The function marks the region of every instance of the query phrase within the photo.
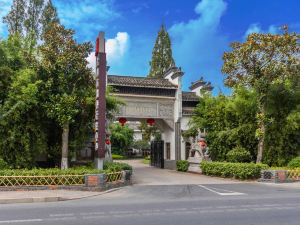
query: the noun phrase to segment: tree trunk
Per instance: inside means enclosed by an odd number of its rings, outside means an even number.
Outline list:
[[[265,126],[264,122],[261,122],[260,128],[262,132],[263,132],[262,137],[259,138],[258,148],[258,152],[257,156],[256,163],[260,163],[262,162],[262,158],[264,149],[265,133]]]
[[[61,169],[68,169],[68,147],[69,131],[69,124],[68,122],[63,125],[62,140],[62,152],[61,165]]]
[[[259,105],[260,117],[258,118],[259,120],[259,125],[260,133],[258,147],[258,151],[257,156],[256,163],[261,163],[262,161],[264,148],[265,136],[266,129],[265,124],[265,104],[265,95],[262,95],[259,100]]]

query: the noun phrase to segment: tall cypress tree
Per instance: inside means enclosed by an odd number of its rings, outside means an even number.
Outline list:
[[[13,0],[13,3],[11,9],[7,15],[2,19],[8,26],[10,35],[14,35],[18,33],[25,37],[34,44],[39,40],[41,40],[44,33],[49,27],[51,23],[59,23],[59,21],[56,9],[53,5],[51,0]]]
[[[44,0],[29,0],[26,15],[26,19],[24,23],[27,35],[31,35],[34,40],[38,40],[40,36],[41,31],[40,30],[41,26],[40,25],[40,19],[43,12],[44,2]]]
[[[158,35],[152,53],[152,58],[150,62],[150,67],[151,65],[150,72],[148,76],[148,77],[157,78],[162,78],[164,73],[170,66],[175,64],[174,60],[172,56],[171,39],[170,41],[169,35],[164,26],[165,25],[162,25],[158,33]]]
[[[24,26],[25,17],[25,13],[26,5],[25,0],[14,0],[9,13],[4,17],[3,18],[3,22],[7,24],[8,26],[9,32],[12,36],[13,35],[17,33],[22,34]]]

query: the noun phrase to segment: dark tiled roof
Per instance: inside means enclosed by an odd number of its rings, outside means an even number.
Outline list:
[[[203,78],[202,76],[200,79],[194,82],[193,81],[190,87],[190,90],[193,90],[200,86],[202,86],[206,84],[206,83]]]
[[[208,83],[204,85],[202,89],[208,91],[212,91],[213,89],[213,88],[210,82],[208,82]]]
[[[158,88],[162,88],[175,89],[178,87],[177,86],[173,84],[166,79],[150,78],[143,77],[125,76],[112,75],[108,75],[108,85],[122,86],[135,87],[139,87]]]
[[[182,92],[182,101],[197,101],[198,103],[199,99],[199,95],[198,97],[194,92]]]

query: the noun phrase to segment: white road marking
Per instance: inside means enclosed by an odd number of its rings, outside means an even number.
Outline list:
[[[209,188],[203,185],[197,185],[200,187],[214,193],[219,195],[222,196],[230,196],[243,195],[247,195],[244,193],[236,192],[223,189],[219,189],[218,187],[218,190],[226,191],[225,192],[221,192],[214,190],[216,188]]]
[[[53,217],[61,217],[74,216],[74,213],[67,213],[65,214],[51,214],[48,216]]]
[[[0,221],[0,224],[11,223],[18,223],[33,222],[41,222],[45,220],[42,219],[25,219],[21,220],[10,220]]]

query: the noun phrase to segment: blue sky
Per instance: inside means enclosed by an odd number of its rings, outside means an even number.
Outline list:
[[[223,51],[227,51],[231,41],[243,41],[248,33],[255,32],[266,32],[277,33],[280,26],[287,23],[292,31],[300,32],[300,0],[171,0],[53,0],[62,23],[68,28],[76,30],[76,37],[79,42],[88,41],[94,42],[98,32],[102,30],[106,32],[108,57],[108,62],[111,67],[109,74],[147,76],[149,69],[149,62],[151,58],[151,53],[160,24],[165,23],[171,37],[174,58],[177,66],[181,66],[185,73],[184,78],[184,89],[188,90],[191,82],[196,80],[203,76],[207,81],[211,81],[215,88],[213,93],[217,93],[221,90],[226,93],[230,92],[223,84],[223,77],[221,73]],[[5,15],[10,7],[12,0],[0,0],[0,16]],[[7,29],[0,21],[0,37],[7,36]],[[88,60],[94,63],[92,54]]]

